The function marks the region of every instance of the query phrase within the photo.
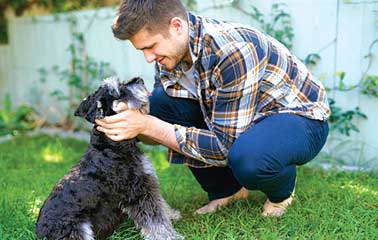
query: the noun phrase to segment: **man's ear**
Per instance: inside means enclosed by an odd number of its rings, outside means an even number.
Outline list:
[[[173,31],[177,34],[181,35],[182,34],[186,34],[184,26],[185,23],[186,25],[186,21],[185,21],[179,17],[174,17],[170,20],[169,25],[169,27],[171,31]]]

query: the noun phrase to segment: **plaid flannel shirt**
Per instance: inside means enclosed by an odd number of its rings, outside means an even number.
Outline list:
[[[326,121],[331,113],[323,85],[313,77],[304,64],[287,50],[281,43],[252,27],[206,18],[189,13],[188,17],[190,38],[189,43],[195,69],[194,76],[197,87],[197,98],[179,85],[178,81],[183,74],[181,63],[176,66],[174,70],[169,71],[162,65],[156,64],[155,84],[162,84],[167,94],[173,97],[191,98],[199,101],[208,130],[174,125],[176,138],[183,155],[169,149],[169,161],[173,163],[181,163],[194,167],[225,166],[229,149],[237,137],[247,130],[258,120],[271,114],[284,113],[296,114],[312,119]]]

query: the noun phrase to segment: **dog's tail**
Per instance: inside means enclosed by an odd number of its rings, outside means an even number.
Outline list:
[[[92,225],[88,222],[84,222],[80,224],[79,231],[81,236],[83,240],[95,240],[95,235],[92,229]]]

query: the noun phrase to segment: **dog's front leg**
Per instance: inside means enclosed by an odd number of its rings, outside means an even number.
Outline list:
[[[175,209],[174,209],[167,203],[163,197],[161,197],[161,200],[163,205],[163,209],[169,218],[170,219],[174,221],[177,221],[181,219],[181,214],[179,210]]]
[[[141,159],[142,159],[142,162],[144,173],[150,176],[150,179],[155,182],[157,182],[158,181],[156,173],[152,164],[148,157],[144,155]],[[181,215],[180,211],[174,209],[169,206],[169,205],[165,200],[165,199],[160,196],[159,197],[161,200],[163,207],[163,209],[170,219],[176,221],[180,219],[181,219]]]
[[[165,208],[163,201],[158,191],[147,191],[144,197],[138,201],[134,202],[134,204],[127,206],[125,210],[128,214],[134,221],[136,226],[141,230],[141,233],[144,239],[153,240],[174,240],[183,239],[183,237],[175,231],[170,220]]]

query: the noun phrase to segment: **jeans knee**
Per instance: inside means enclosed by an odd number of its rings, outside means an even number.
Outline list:
[[[151,96],[149,97],[150,105],[150,114],[163,120],[173,124],[178,124],[189,127],[194,126],[203,129],[207,129],[207,126],[204,120],[202,112],[198,101],[192,99],[178,98],[172,97],[168,95],[165,91],[162,86],[159,86],[154,89]]]
[[[231,148],[229,153],[228,160],[229,166],[232,170],[235,177],[240,184],[250,189],[256,189],[263,173],[263,171],[259,163],[259,158],[256,154],[252,154],[241,151],[236,148]]]

